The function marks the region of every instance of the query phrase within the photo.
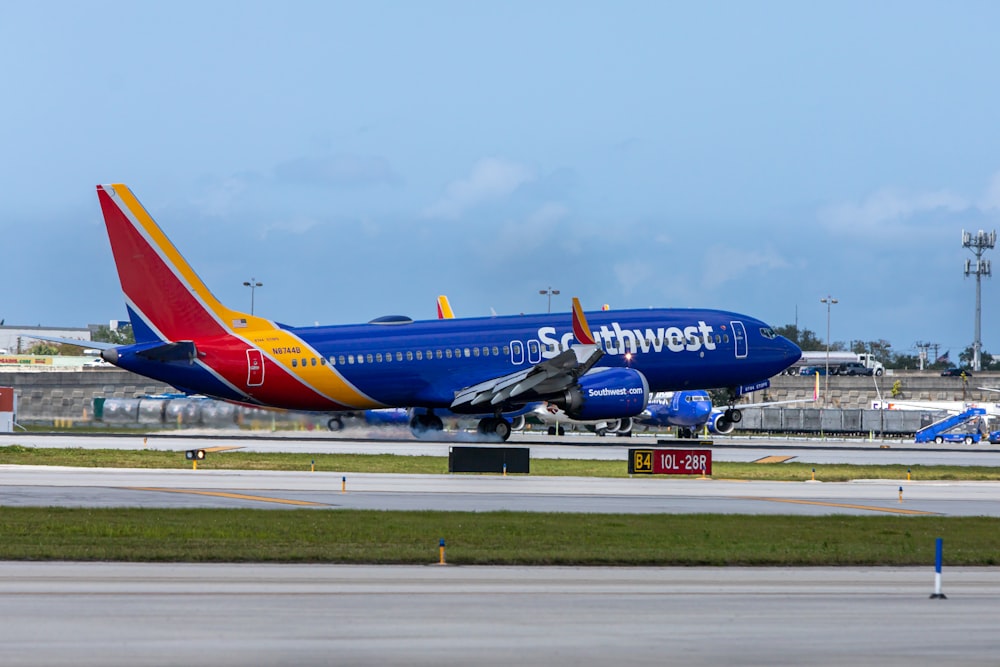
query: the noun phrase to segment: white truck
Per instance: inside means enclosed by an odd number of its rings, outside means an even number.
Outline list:
[[[829,358],[830,375],[836,374],[840,364],[853,362],[859,363],[872,370],[872,375],[879,376],[884,374],[885,369],[883,364],[875,359],[873,355],[866,353],[857,353],[845,351],[803,351],[802,357],[785,372],[790,375],[798,375],[803,368],[810,367],[825,368]]]

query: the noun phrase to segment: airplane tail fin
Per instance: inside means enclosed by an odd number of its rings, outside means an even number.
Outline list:
[[[257,328],[267,321],[225,307],[217,300],[153,220],[125,184],[97,185],[97,191],[119,276],[137,343],[192,340],[196,338],[231,333],[235,330]]]
[[[453,319],[454,315],[447,296],[445,295],[440,295],[437,300],[437,313],[438,319]]]
[[[594,345],[595,341],[581,305],[577,297],[573,297],[573,317],[572,324],[574,336],[580,344],[589,345]]]

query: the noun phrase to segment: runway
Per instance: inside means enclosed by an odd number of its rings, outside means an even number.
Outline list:
[[[724,514],[1000,516],[1000,482],[950,482],[878,479],[841,483],[823,482],[821,473],[816,482],[751,482],[717,479],[658,477],[604,478],[546,477],[534,475],[437,475],[350,473],[323,470],[302,472],[64,468],[49,466],[0,466],[0,506],[273,508],[471,511],[517,511],[595,513],[719,513]],[[310,446],[315,451],[392,451],[446,456],[450,443],[338,441],[334,443],[288,438],[269,439],[184,437],[112,438],[97,436],[52,439],[35,436],[21,439],[22,444],[45,440],[46,444],[77,442],[95,446],[183,450],[203,446],[248,446],[258,451]],[[628,447],[591,445],[572,448],[596,456],[625,460]],[[530,445],[532,457],[570,456],[560,445]],[[886,450],[842,450],[844,456],[870,456]],[[976,452],[937,452],[942,457],[960,458]],[[720,459],[730,450],[712,451]],[[746,450],[734,450],[734,455],[745,456]]]
[[[932,600],[933,568],[628,568],[246,565],[71,563],[0,563],[0,664],[11,667],[179,665],[224,667],[242,665],[424,665],[428,666],[589,665],[849,665],[881,667],[939,664],[959,666],[996,664],[1000,649],[994,616],[1000,591],[1000,570],[956,567],[943,573],[945,600]]]
[[[1000,569],[944,568],[944,600],[929,600],[935,582],[932,562],[924,568],[621,568],[398,566],[0,562],[0,664],[7,666],[80,666],[293,664],[298,665],[634,665],[851,665],[889,667],[936,662],[959,666],[994,664],[1000,649],[992,617],[1000,595]],[[354,473],[69,468],[1,465],[0,506],[131,507],[240,507],[334,511],[343,508],[416,510],[873,515],[1000,516],[1000,483],[949,483],[885,480],[845,483],[772,483],[690,478],[573,478],[526,475],[398,475]],[[20,436],[17,445],[171,449],[242,444],[260,451],[309,449],[444,455],[453,443],[328,441],[308,438],[257,439],[102,437]],[[624,462],[628,447],[617,445],[530,445],[533,457],[589,455]],[[849,457],[877,455],[886,450],[845,448],[837,452]],[[747,456],[748,448],[715,451],[716,456]],[[936,452],[936,456],[960,458],[976,451]]]

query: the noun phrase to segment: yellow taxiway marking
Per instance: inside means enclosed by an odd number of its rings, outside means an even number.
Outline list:
[[[207,453],[212,453],[241,449],[245,446],[212,446],[214,447],[201,448],[201,450]]]
[[[160,488],[150,487],[125,487],[131,490],[201,495],[246,500],[284,504],[300,506],[309,506],[324,507],[329,505],[322,503],[251,495],[225,492],[209,491],[186,489]]]
[[[767,497],[759,497],[745,496],[741,499],[800,504],[856,509],[869,511],[911,515],[939,515],[935,512],[930,512],[897,508],[870,506],[852,504],[805,500]]]
[[[753,463],[765,464],[774,463],[782,463],[794,458],[794,456],[767,456],[754,461]]]

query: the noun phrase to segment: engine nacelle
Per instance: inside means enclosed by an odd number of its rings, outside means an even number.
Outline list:
[[[726,418],[725,411],[719,411],[717,410],[712,412],[708,421],[708,425],[710,433],[723,434],[728,434],[733,432],[735,426],[734,422]]]
[[[578,384],[566,390],[563,397],[549,401],[560,407],[570,418],[578,420],[610,420],[634,416],[644,410],[647,404],[649,393],[648,383],[643,374],[632,369],[620,368],[599,368],[591,371],[580,378]]]

